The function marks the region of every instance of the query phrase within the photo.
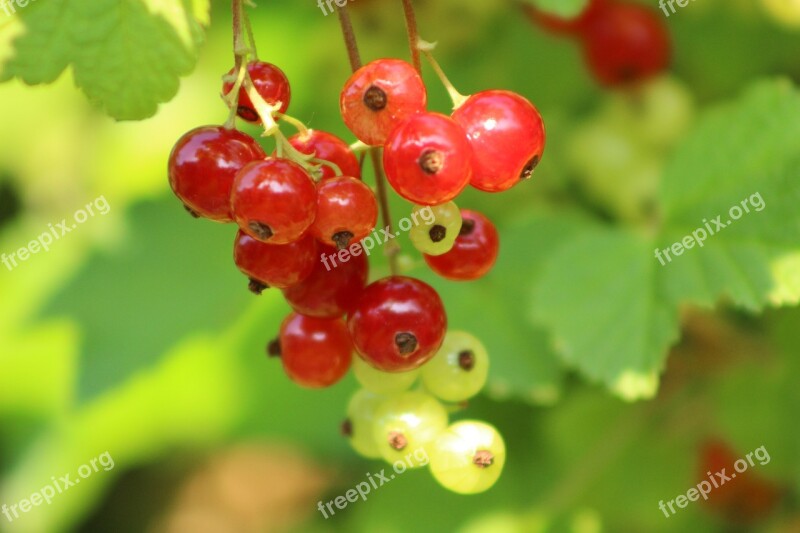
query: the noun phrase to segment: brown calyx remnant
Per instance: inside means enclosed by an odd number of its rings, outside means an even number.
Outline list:
[[[371,110],[377,112],[382,110],[388,105],[388,98],[384,90],[374,84],[365,91],[363,99],[365,105]]]
[[[473,458],[473,464],[481,468],[486,468],[492,465],[494,457],[492,453],[486,450],[480,450],[476,452]]]
[[[417,338],[412,333],[406,332],[396,334],[395,339],[395,343],[398,348],[401,356],[409,355],[417,350],[418,342]]]
[[[408,443],[408,439],[401,432],[397,431],[393,431],[389,433],[387,440],[390,446],[395,450],[400,451],[406,448]]]

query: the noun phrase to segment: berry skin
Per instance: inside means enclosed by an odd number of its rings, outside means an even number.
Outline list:
[[[348,418],[343,426],[345,435],[356,452],[365,458],[376,459],[382,457],[374,435],[374,423],[376,411],[386,398],[373,393],[365,389],[361,389],[352,396],[348,404],[347,413]]]
[[[434,358],[422,368],[422,380],[425,387],[431,394],[444,401],[452,403],[464,401],[480,392],[488,379],[489,359],[485,348],[479,340],[470,334],[462,331],[449,331],[446,336],[442,346]]]
[[[544,124],[538,110],[528,100],[516,93],[500,90],[489,90],[472,95],[452,114],[452,118],[465,130],[474,152],[475,160],[471,185],[480,190],[488,192],[499,192],[509,189],[521,181],[530,178],[544,151],[546,136]]]
[[[433,396],[417,391],[410,391],[386,398],[377,409],[373,426],[374,436],[379,452],[384,459],[389,462],[402,461],[414,468],[425,466],[428,462],[428,448],[448,425],[448,415],[443,406]],[[421,450],[424,457],[418,457]]]
[[[366,184],[356,178],[341,176],[321,181],[317,186],[317,211],[316,218],[310,229],[314,236],[320,241],[326,244],[335,246],[339,249],[347,248],[351,242],[356,242],[366,237],[373,229],[377,221],[378,213],[377,201],[373,192]]]
[[[447,319],[442,301],[434,289],[422,281],[402,276],[394,276],[381,279],[367,286],[348,320],[348,325],[357,350],[365,360],[374,367],[385,372],[405,372],[419,367],[433,357],[441,345],[446,331]]]
[[[291,97],[291,93],[289,81],[281,69],[270,63],[259,61],[251,61],[247,66],[247,70],[259,95],[260,95],[269,106],[281,102],[279,113],[285,113],[288,109]],[[259,123],[260,119],[245,89],[240,87],[237,113],[240,118],[252,123]],[[223,94],[227,95],[233,88],[235,82],[227,81],[223,85]],[[236,72],[232,69],[228,72],[228,76],[235,76]]]
[[[307,278],[311,274],[318,259],[317,250],[317,244],[311,236],[306,236],[294,242],[282,245],[266,244],[251,237],[240,230],[237,234],[234,249],[234,260],[238,268],[251,279],[251,290],[259,294],[267,287],[285,288],[293,286]]]
[[[499,251],[499,238],[497,230],[490,220],[478,212],[462,209],[461,214],[463,220],[461,230],[452,249],[447,253],[437,256],[424,255],[424,259],[430,268],[440,276],[457,281],[466,281],[478,279],[488,273],[495,264]]]
[[[322,388],[330,386],[339,381],[347,372],[351,364],[353,346],[344,321],[339,319],[323,319],[303,316],[292,312],[283,322],[280,333],[280,355],[286,374],[294,381],[307,388]]]
[[[636,4],[611,3],[592,19],[583,33],[583,47],[585,60],[595,79],[604,86],[619,86],[642,81],[664,71],[670,62],[671,44],[669,35],[661,15],[648,7]]]
[[[255,139],[239,131],[218,126],[203,126],[190,131],[179,139],[170,154],[168,168],[170,185],[175,193],[188,209],[195,214],[219,222],[232,222],[230,199],[232,186],[236,173],[247,164],[265,158],[264,152]]]
[[[420,113],[409,118],[393,130],[386,142],[383,161],[387,179],[397,193],[411,202],[424,205],[438,205],[452,200],[466,187],[472,176],[472,150],[463,128],[447,116],[436,113]]]
[[[331,162],[337,165],[345,176],[351,176],[361,180],[361,170],[358,160],[347,144],[342,140],[334,135],[324,131],[316,130],[308,130],[306,134],[299,133],[289,138],[289,143],[301,153],[309,155],[314,154],[315,158]],[[335,177],[335,172],[333,168],[323,164],[320,169],[321,179],[327,179]]]
[[[460,231],[462,226],[461,212],[455,203],[449,202],[441,205],[424,207],[417,206],[413,208],[411,219],[420,222],[414,225],[409,232],[409,236],[416,249],[425,254],[432,255],[441,255],[451,250]]]
[[[419,370],[413,370],[408,372],[396,373],[387,373],[374,368],[359,357],[355,357],[353,363],[353,368],[354,374],[358,382],[366,389],[377,394],[387,395],[396,394],[408,390],[416,381],[420,374]]]
[[[436,480],[447,489],[460,494],[476,494],[490,489],[500,477],[505,462],[506,452],[503,439],[494,427],[483,422],[470,420],[454,423],[443,432],[430,447],[430,470]]]
[[[427,95],[424,83],[412,65],[404,61],[395,59],[380,59],[371,62],[354,73],[345,84],[340,97],[340,111],[345,123],[358,139],[367,144],[375,146],[383,145],[393,129],[406,118],[425,110],[427,103]]]
[[[260,241],[272,244],[285,244],[299,239],[315,220],[316,190],[314,183],[302,167],[288,160],[275,158],[268,159],[246,165],[235,177],[231,199],[232,210],[236,221],[244,232]]]
[[[351,255],[350,261],[339,263],[337,267],[328,269],[323,264],[320,254],[328,256],[338,253],[335,248],[320,244],[311,274],[301,282],[288,288],[283,291],[284,296],[291,307],[297,312],[304,315],[322,318],[338,318],[351,311],[355,306],[366,285],[368,277],[368,261],[365,254]]]

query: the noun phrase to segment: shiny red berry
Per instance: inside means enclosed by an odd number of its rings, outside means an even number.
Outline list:
[[[337,260],[335,267],[329,258],[325,263],[321,258],[335,256],[339,253],[335,248],[319,244],[314,269],[305,280],[283,291],[285,299],[296,312],[304,315],[322,318],[336,318],[350,312],[355,306],[366,285],[369,267],[367,257],[362,252],[357,255],[350,254],[348,261]]]
[[[318,130],[308,130],[306,134],[300,133],[289,138],[290,144],[302,154],[315,154],[315,158],[331,162],[338,166],[344,176],[351,176],[361,180],[361,168],[359,162],[347,143],[331,133]],[[322,179],[327,179],[336,176],[333,168],[323,164],[320,170]]]
[[[247,64],[247,70],[253,82],[255,89],[267,104],[274,105],[279,102],[281,103],[279,111],[284,114],[289,107],[291,96],[290,84],[284,72],[275,65],[260,61],[253,61]],[[240,87],[237,114],[243,119],[253,124],[261,121],[245,89]],[[223,85],[223,94],[227,95],[234,86],[234,82],[226,81]],[[228,76],[234,76],[236,72],[232,69],[228,72]]]
[[[521,181],[529,178],[540,161],[544,150],[546,135],[543,121],[536,107],[518,93],[502,90],[489,90],[470,96],[451,116],[465,130],[474,152],[474,165],[471,185],[480,190],[490,192],[499,192],[509,189]]]
[[[188,209],[196,215],[220,222],[230,222],[232,218],[230,206],[230,197],[234,177],[238,171],[250,162],[263,159],[266,155],[255,139],[239,131],[218,126],[204,126],[190,131],[181,137],[174,147],[169,158],[168,169],[170,185],[175,193]]]
[[[376,368],[388,372],[402,372],[418,368],[434,356],[441,345],[447,328],[447,320],[443,303],[434,289],[422,281],[402,276],[392,276],[377,281],[367,286],[348,320],[348,324],[356,349],[363,359]]]
[[[250,289],[259,295],[266,287],[285,288],[293,286],[307,278],[311,273],[319,260],[316,241],[310,235],[288,244],[266,244],[251,237],[240,230],[236,237],[234,249],[234,261],[238,268],[251,280]]]
[[[312,388],[322,388],[330,386],[342,379],[349,369],[352,361],[353,344],[344,321],[340,319],[328,319],[309,317],[292,313],[282,323],[279,340],[280,344],[280,355],[285,372],[292,380],[305,387]]]
[[[349,246],[351,242],[356,242],[366,237],[374,228],[377,221],[378,211],[377,201],[373,192],[366,184],[356,178],[341,176],[320,182],[317,187],[317,211],[316,218],[311,227],[311,233],[320,241],[330,245],[334,245],[339,249],[343,249]]]
[[[670,62],[671,44],[669,33],[661,16],[654,10],[643,5],[613,2],[602,9],[591,20],[583,31],[583,45],[585,61],[596,80],[603,85],[614,86],[642,81],[664,71]]]
[[[369,145],[382,145],[395,127],[406,118],[425,110],[427,102],[427,93],[422,79],[412,65],[404,61],[395,59],[380,59],[367,64],[353,74],[343,88],[340,99],[340,112],[347,127],[363,142]]]
[[[495,263],[499,252],[499,236],[494,224],[487,218],[478,212],[462,209],[462,226],[459,234],[452,249],[444,254],[436,256],[424,255],[424,259],[432,270],[441,276],[451,280],[460,281],[474,280],[482,277],[489,272]]]
[[[299,239],[314,221],[316,209],[316,189],[314,183],[302,167],[288,160],[275,158],[268,159],[250,164],[237,173],[233,187],[231,202],[234,218],[244,232],[260,241],[272,244],[285,244]]]
[[[466,186],[472,177],[473,157],[471,145],[463,128],[449,117],[436,113],[420,113],[409,118],[393,130],[386,142],[383,160],[387,179],[397,193],[411,202],[422,205],[438,205],[453,200]]]

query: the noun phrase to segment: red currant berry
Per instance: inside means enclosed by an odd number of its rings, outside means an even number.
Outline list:
[[[359,241],[367,236],[374,228],[377,221],[378,209],[376,198],[372,191],[367,185],[355,178],[342,176],[320,182],[317,187],[317,216],[311,227],[312,234],[319,240],[329,245],[334,245],[340,250],[348,247],[351,242]]]
[[[531,21],[551,33],[559,35],[573,35],[581,33],[586,27],[593,17],[597,15],[609,2],[609,0],[590,0],[586,7],[578,16],[571,18],[564,18],[544,12],[528,4],[523,4],[522,6]]]
[[[244,232],[260,241],[272,244],[285,244],[299,239],[311,225],[315,219],[316,189],[314,183],[302,167],[286,159],[269,158],[248,165],[238,172],[234,181],[231,202],[234,218]]]
[[[358,139],[369,145],[382,145],[395,127],[407,117],[425,110],[427,102],[426,88],[421,78],[412,65],[404,61],[395,59],[380,59],[367,64],[353,74],[343,88],[340,99],[340,111],[345,123]]]
[[[318,130],[308,130],[306,134],[300,133],[289,138],[290,144],[301,153],[309,155],[313,153],[315,158],[327,161],[337,165],[345,176],[351,176],[361,180],[361,167],[356,157],[346,143],[336,136],[327,132]],[[335,173],[332,167],[323,164],[320,170],[322,179],[335,178]]]
[[[240,230],[235,240],[234,255],[235,265],[251,279],[250,289],[258,294],[268,287],[285,288],[293,286],[307,278],[312,272],[319,259],[317,253],[317,245],[314,239],[309,235],[289,244],[266,244],[251,237]]]
[[[369,264],[365,254],[351,255],[348,261],[338,261],[334,267],[330,263],[330,258],[338,255],[335,248],[319,244],[317,261],[311,274],[303,281],[283,291],[284,297],[294,310],[302,315],[324,318],[338,318],[352,310],[365,287],[368,277]],[[323,262],[323,258],[329,259]]]
[[[425,205],[438,205],[452,200],[466,187],[472,176],[473,155],[471,146],[462,127],[447,116],[436,113],[420,113],[409,118],[392,131],[386,143],[383,160],[388,181],[399,195],[414,203]]]
[[[642,81],[662,72],[669,65],[671,50],[671,41],[666,27],[660,16],[653,10],[645,6],[634,4],[611,3],[590,20],[583,33],[583,46],[585,59],[594,77],[603,85],[613,86]]]
[[[445,278],[458,281],[474,280],[480,278],[489,272],[495,263],[499,252],[499,238],[497,230],[490,220],[480,213],[463,209],[461,213],[462,217],[462,227],[453,247],[449,252],[436,256],[424,255],[425,261],[433,271]]]
[[[353,344],[344,321],[340,319],[328,319],[309,317],[292,313],[282,323],[279,340],[280,344],[280,355],[285,372],[292,380],[305,387],[312,388],[322,388],[330,386],[342,379],[349,369],[352,361]]]
[[[177,196],[193,214],[221,222],[231,222],[230,197],[235,174],[248,163],[265,158],[264,152],[255,139],[239,131],[218,126],[204,126],[190,131],[181,137],[174,147],[169,158],[168,170],[170,185]]]
[[[379,370],[387,372],[403,372],[418,368],[433,357],[443,341],[447,325],[446,313],[441,299],[434,289],[422,281],[402,276],[392,276],[377,281],[367,286],[353,311],[349,316],[348,324],[356,349],[363,359]]]
[[[472,95],[452,115],[453,119],[464,128],[475,155],[471,185],[480,190],[488,192],[499,192],[509,189],[521,181],[530,178],[544,151],[546,135],[542,119],[537,109],[527,99],[513,92],[501,90],[489,90]]]
[[[257,92],[267,104],[274,105],[281,102],[279,113],[285,113],[288,109],[291,97],[291,93],[289,81],[283,71],[275,65],[260,61],[253,61],[247,64],[247,70]],[[237,114],[243,119],[252,123],[260,122],[259,116],[254,107],[245,89],[240,87]],[[223,85],[223,94],[227,95],[234,86],[234,82],[226,81]],[[228,76],[235,76],[236,72],[232,69],[228,72]]]

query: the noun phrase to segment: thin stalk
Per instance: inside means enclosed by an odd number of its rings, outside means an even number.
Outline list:
[[[421,64],[420,51],[417,45],[419,39],[418,28],[412,0],[402,0],[408,36],[410,52],[411,50],[412,63],[417,72],[421,74]]]
[[[449,94],[453,103],[453,110],[458,109],[469,97],[462,94],[456,89],[443,70],[433,55],[432,51],[435,47],[435,43],[430,43],[418,38],[417,45],[417,49],[423,53]]]

